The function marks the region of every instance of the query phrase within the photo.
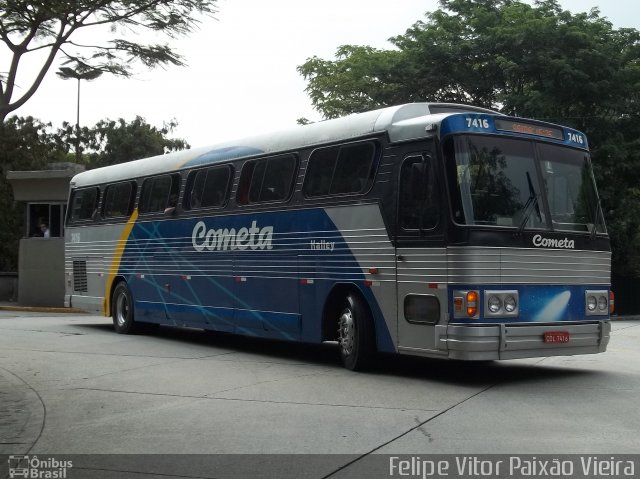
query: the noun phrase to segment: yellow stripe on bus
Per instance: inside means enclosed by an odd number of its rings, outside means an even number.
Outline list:
[[[118,272],[122,256],[124,252],[128,238],[138,217],[138,211],[136,208],[131,215],[124,228],[117,243],[106,282],[102,306],[103,315],[107,317],[111,315],[110,307],[111,303],[110,299],[111,289],[115,276]]]

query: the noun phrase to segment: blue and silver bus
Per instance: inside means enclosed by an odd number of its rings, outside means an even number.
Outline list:
[[[490,360],[605,352],[609,340],[613,295],[610,288],[610,246],[592,172],[586,135],[562,126],[508,116],[478,107],[438,103],[416,103],[386,108],[207,147],[178,152],[83,172],[72,179],[66,223],[66,305],[111,316],[117,333],[131,333],[151,324],[181,326],[307,343],[337,342],[342,363],[351,370],[364,369],[378,352],[469,360]]]

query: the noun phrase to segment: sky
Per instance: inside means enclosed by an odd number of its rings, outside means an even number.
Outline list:
[[[185,38],[171,41],[171,45],[183,56],[187,66],[150,69],[140,66],[133,77],[125,79],[105,75],[92,82],[81,82],[80,124],[90,126],[105,118],[133,120],[138,114],[155,127],[174,119],[179,123],[172,136],[186,139],[192,147],[210,145],[233,139],[293,126],[301,116],[317,122],[322,116],[314,110],[305,92],[306,82],[295,69],[310,57],[317,56],[326,60],[333,59],[337,47],[346,44],[367,45],[379,48],[392,48],[388,38],[403,33],[427,12],[438,9],[438,0],[324,0],[320,2],[293,0],[219,0],[216,18],[204,18],[198,30]],[[52,67],[36,95],[14,113],[21,116],[31,115],[56,127],[67,121],[73,124],[76,120],[77,81],[61,80],[55,75],[59,62]],[[629,27],[640,29],[640,8],[636,0],[560,0],[562,7],[576,13],[596,8],[618,28]],[[35,68],[36,61],[26,65],[25,76],[18,79],[26,85]],[[157,37],[153,42],[164,42],[165,38]],[[127,38],[135,42],[135,35],[129,34]]]

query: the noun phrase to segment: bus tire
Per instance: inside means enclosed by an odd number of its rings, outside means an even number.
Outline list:
[[[340,310],[338,321],[338,339],[341,361],[345,368],[355,371],[361,371],[367,369],[372,363],[376,350],[374,333],[372,319],[368,309],[360,297],[350,292],[345,298],[343,307]]]
[[[120,334],[132,334],[138,331],[138,324],[135,322],[134,317],[133,298],[126,282],[123,281],[118,283],[113,292],[111,305],[113,322],[115,331]]]

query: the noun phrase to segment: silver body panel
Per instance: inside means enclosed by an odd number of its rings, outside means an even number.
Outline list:
[[[610,284],[610,273],[611,253],[596,251],[561,250],[534,248],[449,247],[447,251],[448,283],[453,284],[548,284],[569,285]]]
[[[101,225],[97,227],[87,226],[75,226],[67,227],[65,234],[65,271],[67,283],[65,295],[65,306],[72,307],[95,313],[104,312],[104,295],[108,277],[115,260],[119,239],[125,227],[124,223],[123,224]],[[79,262],[85,266],[87,291],[78,291],[74,289],[74,262]]]
[[[445,248],[417,248],[401,250],[402,264],[398,264],[398,330],[407,329],[411,334],[399,334],[398,352],[405,354],[468,360],[489,360],[597,353],[605,351],[609,340],[610,326],[608,318],[596,317],[590,322],[571,323],[563,322],[532,322],[501,324],[451,324],[447,303],[446,290],[435,289],[434,295],[440,293],[443,308],[439,323],[435,327],[407,325],[402,315],[403,294],[420,291],[429,292],[425,287],[428,283],[445,284],[450,287],[461,284],[476,285],[479,290],[489,286],[516,285],[610,285],[610,272],[611,252],[574,251],[532,248],[449,247]],[[546,331],[567,331],[572,339],[568,344],[544,344],[543,337]]]
[[[446,334],[439,338],[439,347],[448,352],[448,357],[452,359],[469,360],[488,360],[511,359],[564,355],[591,354],[605,351],[609,341],[611,327],[609,321],[597,321],[599,322],[559,324],[536,324],[472,326],[462,325],[447,325]],[[571,342],[566,344],[550,344],[543,341],[544,331],[567,331],[571,336]]]

